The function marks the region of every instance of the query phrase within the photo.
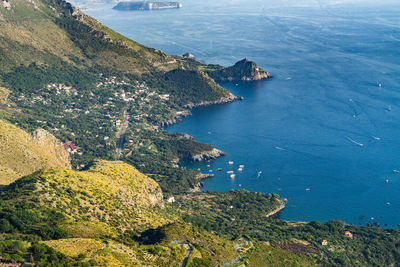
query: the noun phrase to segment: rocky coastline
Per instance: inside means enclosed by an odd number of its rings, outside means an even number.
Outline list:
[[[182,7],[182,3],[178,2],[169,2],[149,1],[137,1],[135,2],[119,2],[115,7],[114,5],[113,9],[126,11],[127,10],[160,10],[165,9],[180,8]]]
[[[255,81],[272,78],[272,75],[268,72],[265,71],[261,68],[254,62],[246,58],[245,59],[238,61],[233,66],[229,67],[206,72],[209,76],[215,80],[220,81]]]
[[[195,104],[191,103],[184,106],[185,110],[177,112],[173,118],[165,121],[161,121],[154,124],[157,126],[164,127],[173,125],[182,122],[183,118],[193,115],[192,114],[190,110],[197,107],[217,104],[221,104],[228,103],[245,99],[242,97],[238,97],[231,94],[230,96],[213,101],[204,101]]]
[[[239,97],[232,94],[231,94],[227,97],[225,97],[218,100],[212,101],[204,101],[195,104],[191,103],[184,106],[186,108],[191,109],[202,106],[205,106],[217,104],[222,104],[232,102],[239,100],[243,100],[244,99],[243,97]]]
[[[218,149],[215,148],[210,151],[206,151],[199,154],[193,155],[192,158],[193,161],[199,161],[199,162],[204,160],[215,159],[221,156],[223,156],[227,154],[227,153]]]
[[[190,110],[184,110],[182,111],[177,112],[173,118],[168,120],[156,123],[157,126],[159,126],[163,127],[173,125],[182,122],[183,118],[187,117],[193,114],[191,112]]]
[[[198,181],[190,190],[190,192],[201,192],[201,189],[204,185],[204,180],[214,177],[214,174],[205,174],[201,173],[196,177]]]
[[[282,210],[286,207],[288,200],[286,198],[282,198],[284,199],[281,199],[281,203],[279,207],[272,211],[267,214],[266,213],[266,217],[271,217],[275,216]]]

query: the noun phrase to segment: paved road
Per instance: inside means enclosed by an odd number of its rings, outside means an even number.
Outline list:
[[[175,244],[179,245],[183,245],[187,250],[187,255],[185,257],[184,261],[182,263],[181,267],[186,267],[188,262],[188,260],[193,250],[191,246],[187,243],[182,242],[184,241],[176,240],[175,240],[170,242],[170,245],[175,245]]]
[[[124,109],[123,121],[121,125],[121,127],[117,135],[116,151],[115,160],[119,160],[121,156],[123,147],[125,142],[125,138],[126,132],[129,126],[129,121],[130,115],[129,108],[125,110]]]
[[[84,261],[85,262],[87,262],[93,259],[97,254],[103,250],[108,248],[109,247],[109,243],[107,241],[103,241],[103,242],[105,245],[105,247],[101,249],[94,252],[89,258]]]
[[[192,252],[192,249],[189,244],[183,244],[183,245],[187,250],[187,254],[182,264],[182,267],[186,267],[190,256]]]

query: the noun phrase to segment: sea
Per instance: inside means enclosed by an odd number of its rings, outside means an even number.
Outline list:
[[[227,153],[225,157],[199,163],[189,162],[183,167],[198,169],[205,173],[214,173],[215,177],[206,180],[203,190],[224,191],[239,189],[268,193],[274,192],[289,200],[287,206],[279,215],[281,219],[299,221],[319,221],[340,220],[357,225],[377,222],[383,227],[397,227],[400,219],[400,3],[379,1],[249,0],[183,0],[181,9],[145,11],[118,11],[112,9],[113,4],[78,4],[84,11],[109,27],[145,45],[163,50],[167,53],[180,55],[189,52],[201,61],[229,66],[246,57],[271,73],[273,78],[265,81],[220,83],[235,95],[244,97],[243,101],[197,108],[183,122],[166,128],[170,132],[183,132],[193,135],[197,141],[211,144]],[[234,171],[236,177],[230,179],[229,170]],[[239,165],[245,165],[240,172]]]

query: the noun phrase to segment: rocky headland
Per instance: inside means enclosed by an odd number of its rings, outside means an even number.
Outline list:
[[[266,217],[272,217],[276,215],[282,210],[286,207],[288,200],[286,198],[282,198],[284,199],[281,199],[281,203],[279,207],[273,210],[267,214],[266,213]]]
[[[218,100],[212,101],[203,101],[195,104],[191,103],[184,106],[185,108],[192,109],[196,107],[205,106],[210,105],[227,103],[232,102],[239,100],[243,100],[243,97],[239,97],[232,94],[231,94],[227,97],[225,97]]]
[[[212,159],[215,159],[219,157],[227,154],[227,153],[218,149],[215,148],[210,151],[206,151],[196,155],[192,156],[192,160],[195,161],[200,161]]]
[[[134,2],[120,2],[112,9],[123,10],[155,10],[164,9],[181,8],[182,4],[179,2],[160,2],[152,1],[154,2],[146,1],[136,1]]]
[[[205,71],[209,76],[215,80],[220,81],[254,81],[272,78],[272,75],[268,72],[265,71],[256,64],[255,62],[251,61],[247,58],[236,62],[233,66],[224,68],[219,68],[215,70],[209,71]]]
[[[190,192],[201,192],[201,189],[204,185],[204,180],[214,177],[214,174],[204,174],[202,173],[196,177],[198,181],[190,190]]]

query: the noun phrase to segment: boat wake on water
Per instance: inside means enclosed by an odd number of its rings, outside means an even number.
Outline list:
[[[365,145],[363,144],[358,142],[348,137],[346,137],[349,141],[359,146],[363,147]]]

